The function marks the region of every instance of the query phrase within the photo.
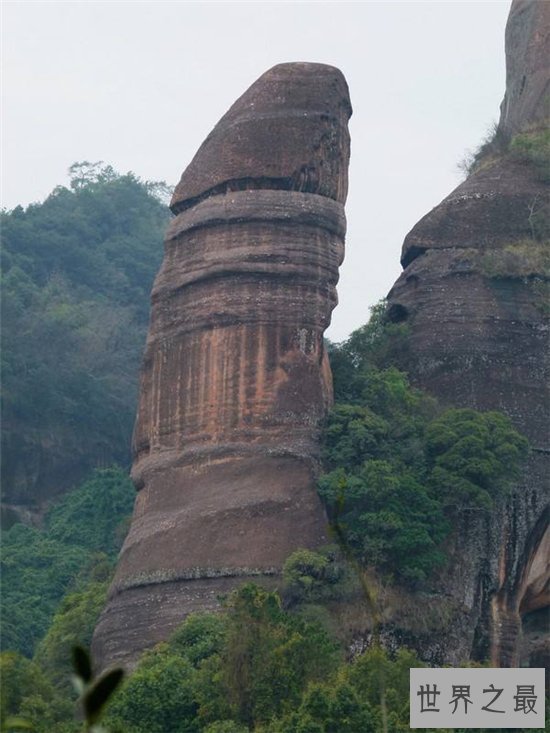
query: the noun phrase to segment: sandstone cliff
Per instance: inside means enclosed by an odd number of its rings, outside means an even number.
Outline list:
[[[506,29],[506,91],[501,107],[499,126],[502,132],[509,137],[526,128],[547,128],[550,111],[550,83],[549,68],[550,46],[548,19],[550,10],[547,2],[536,0],[513,0]]]
[[[248,576],[269,581],[279,574],[284,559],[298,546],[316,546],[325,541],[326,519],[315,490],[320,425],[331,399],[331,374],[322,339],[336,301],[337,270],[343,258],[349,141],[347,125],[351,110],[346,82],[337,68],[316,64],[280,64],[266,73],[235,103],[206,139],[175,189],[171,207],[176,216],[166,235],[164,260],[153,289],[151,319],[141,377],[140,398],[134,434],[133,476],[138,492],[131,528],[122,550],[116,575],[94,638],[94,654],[99,665],[132,662],[142,650],[163,639],[190,611],[215,607],[218,597]]]
[[[522,480],[508,500],[490,516],[464,516],[456,529],[451,566],[442,581],[442,592],[462,609],[456,628],[447,634],[445,658],[453,663],[469,656],[480,659],[489,654],[494,664],[505,666],[529,662],[539,667],[548,654],[548,562],[550,541],[548,523],[550,433],[548,284],[550,276],[548,205],[548,121],[548,60],[550,56],[550,4],[531,0],[513,0],[506,31],[507,84],[497,136],[498,145],[490,145],[465,181],[417,224],[404,240],[402,259],[404,271],[388,295],[390,319],[408,324],[408,334],[400,346],[400,365],[415,383],[438,397],[443,404],[503,411],[530,440],[532,451]]]

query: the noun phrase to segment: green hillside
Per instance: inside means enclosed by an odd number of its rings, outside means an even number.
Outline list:
[[[134,174],[119,175],[108,165],[82,163],[71,166],[71,188],[57,187],[44,202],[2,213],[2,412],[3,500],[8,504],[40,509],[47,500],[81,482],[93,468],[119,463],[128,464],[131,431],[135,413],[137,377],[147,327],[150,290],[162,256],[162,238],[170,213],[160,198],[166,191],[165,185],[140,181]]]

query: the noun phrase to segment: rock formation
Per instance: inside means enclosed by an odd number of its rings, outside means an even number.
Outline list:
[[[506,91],[501,107],[500,130],[507,136],[511,136],[526,128],[543,127],[547,126],[550,112],[550,78],[549,71],[550,45],[549,22],[549,6],[547,2],[532,0],[513,0],[506,29]]]
[[[513,0],[506,31],[507,84],[498,131],[500,149],[479,162],[467,179],[415,226],[405,239],[402,255],[403,272],[388,295],[390,320],[408,323],[408,335],[400,347],[400,365],[415,383],[438,397],[443,404],[503,411],[528,438],[533,449],[520,484],[491,517],[464,517],[463,526],[457,528],[453,559],[441,590],[463,608],[461,627],[448,637],[447,659],[455,662],[462,658],[491,656],[493,664],[505,666],[527,663],[537,666],[549,655],[547,630],[549,537],[548,520],[550,433],[548,283],[550,278],[547,170],[540,168],[544,163],[544,141],[539,132],[549,123],[548,62],[550,55],[550,3]],[[523,133],[529,145],[542,147],[535,155],[518,145],[517,133]]]
[[[164,261],[153,288],[151,321],[142,369],[139,406],[134,435],[133,477],[138,493],[130,531],[123,547],[107,604],[95,633],[93,651],[98,665],[133,662],[142,650],[167,637],[190,611],[215,607],[218,597],[249,576],[266,580],[276,578],[286,557],[299,546],[314,547],[326,541],[326,520],[314,487],[320,423],[331,400],[331,373],[322,339],[336,301],[337,270],[343,258],[349,141],[347,125],[351,110],[346,81],[336,68],[318,64],[280,64],[263,75],[238,99],[204,142],[174,191],[171,207],[176,216],[166,235]]]

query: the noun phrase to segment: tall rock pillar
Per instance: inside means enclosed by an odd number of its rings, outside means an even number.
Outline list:
[[[175,216],[166,236],[164,261],[153,287],[151,320],[142,369],[139,406],[134,435],[134,460],[132,474],[138,493],[130,531],[123,547],[109,597],[94,636],[94,654],[99,665],[133,662],[142,650],[167,637],[190,611],[215,608],[219,596],[247,578],[276,578],[286,557],[297,547],[314,547],[326,541],[326,520],[314,487],[319,448],[319,429],[331,399],[331,373],[322,339],[336,301],[337,270],[343,258],[349,148],[348,120],[352,111],[345,79],[337,69],[317,63],[280,64],[261,76],[229,110],[202,145],[175,190],[171,205]]]
[[[490,516],[465,514],[458,520],[448,575],[441,579],[443,590],[463,608],[463,625],[446,648],[452,663],[469,657],[490,658],[495,666],[514,666],[519,663],[540,666],[550,659],[547,630],[550,599],[548,553],[550,534],[548,525],[550,489],[550,323],[549,319],[550,239],[548,125],[549,121],[548,60],[550,56],[550,3],[533,0],[513,0],[506,30],[507,83],[497,137],[465,181],[415,225],[404,241],[401,261],[404,271],[388,295],[389,319],[408,324],[408,333],[400,347],[400,366],[409,373],[413,383],[436,395],[444,405],[505,412],[530,441],[532,451],[521,480],[506,502],[502,502]]]

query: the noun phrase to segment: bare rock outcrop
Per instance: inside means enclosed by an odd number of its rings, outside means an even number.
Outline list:
[[[142,650],[167,637],[191,610],[215,608],[219,597],[247,577],[274,583],[287,556],[300,545],[314,547],[326,541],[326,520],[314,486],[319,450],[319,428],[331,399],[331,373],[322,339],[336,301],[337,270],[343,258],[349,141],[347,125],[351,109],[346,81],[337,69],[317,63],[280,64],[261,76],[229,110],[203,144],[175,189],[171,207],[176,215],[166,235],[164,260],[153,287],[151,320],[142,369],[139,406],[134,435],[133,477],[138,493],[130,531],[123,547],[107,604],[95,632],[93,651],[99,666],[132,663]]]
[[[548,115],[548,44],[550,25],[550,4],[531,0],[513,0],[506,33],[507,87],[501,110],[500,128],[508,139],[507,148],[479,164],[462,184],[420,221],[406,237],[402,255],[403,272],[388,295],[390,319],[408,324],[408,333],[400,347],[400,364],[414,383],[437,396],[443,404],[503,411],[530,440],[532,450],[521,481],[508,499],[490,515],[464,516],[455,534],[451,566],[442,581],[442,592],[463,608],[460,632],[448,637],[447,659],[454,662],[470,657],[491,657],[494,664],[503,666],[548,661],[547,634],[549,596],[548,523],[550,432],[548,283],[550,274],[547,171],[541,169],[542,150],[536,159],[519,153],[513,138],[518,132],[538,136]],[[533,145],[545,144],[542,137],[531,137]]]
[[[505,32],[506,54],[506,91],[501,107],[500,130],[507,138],[528,127],[539,128],[547,126],[550,109],[550,78],[549,69],[550,47],[550,4],[545,0],[513,0]]]

